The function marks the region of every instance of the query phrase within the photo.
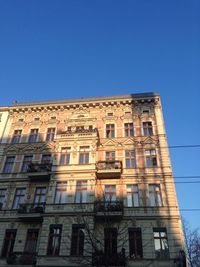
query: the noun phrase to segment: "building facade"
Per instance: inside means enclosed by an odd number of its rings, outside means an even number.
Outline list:
[[[184,244],[180,217],[162,113],[162,109],[159,94],[153,93],[144,93],[106,97],[32,103],[16,103],[12,106],[6,107],[1,107],[0,112],[4,118],[1,129],[0,170],[0,248],[1,255],[0,266],[15,265],[60,266],[151,266],[183,266],[180,260]]]

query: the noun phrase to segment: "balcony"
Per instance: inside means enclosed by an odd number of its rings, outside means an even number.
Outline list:
[[[41,221],[43,220],[42,215],[44,213],[45,209],[45,203],[33,203],[31,204],[20,204],[18,210],[17,209],[18,217],[21,221]]]
[[[75,129],[64,131],[59,131],[58,130],[56,139],[64,139],[68,138],[66,139],[75,138],[88,138],[88,137],[90,138],[95,137],[95,139],[98,135],[98,132],[96,128],[92,129],[79,128]]]
[[[95,252],[92,256],[92,266],[99,266],[97,267],[104,266],[126,266],[126,258],[123,252],[121,253],[110,254],[104,253],[100,251],[99,252]]]
[[[32,252],[31,253],[25,252],[13,252],[9,254],[6,260],[8,265],[20,265],[18,266],[25,265],[31,265],[31,266],[36,264],[36,253]]]
[[[101,201],[95,201],[94,204],[94,211],[96,220],[107,220],[108,218],[111,219],[122,219],[123,215],[123,202],[121,201],[103,201],[99,200]]]
[[[36,163],[30,163],[27,170],[28,175],[31,181],[35,182],[38,181],[49,181],[50,177],[50,175],[52,164],[50,161],[46,161],[48,162]]]
[[[122,162],[120,161],[100,161],[96,163],[97,173],[97,178],[100,179],[107,179],[105,178],[114,179],[119,178],[121,177],[122,169]]]

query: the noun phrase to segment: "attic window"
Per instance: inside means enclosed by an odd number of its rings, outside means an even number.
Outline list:
[[[125,112],[125,115],[131,115],[131,113],[132,112],[129,111]]]
[[[84,126],[77,126],[76,129],[76,131],[79,131],[84,130]]]
[[[23,122],[25,120],[21,118],[21,119],[18,120],[18,122]]]
[[[39,121],[40,120],[39,117],[34,118],[35,121]]]
[[[108,113],[107,116],[111,117],[112,115],[113,117],[113,113]]]
[[[78,115],[79,118],[83,118],[85,116],[83,115]]]
[[[52,119],[50,120],[56,120],[56,117],[54,116],[50,118]]]
[[[149,114],[150,112],[151,111],[147,108],[146,108],[144,109],[143,110],[143,114]]]

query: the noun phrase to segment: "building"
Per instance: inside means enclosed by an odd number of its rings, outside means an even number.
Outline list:
[[[0,216],[0,247],[1,255],[0,266],[14,265],[61,266],[121,266],[181,266],[180,259],[184,244],[180,216],[177,201],[161,107],[160,96],[156,93],[146,93],[142,94],[120,95],[108,97],[78,99],[30,103],[16,103],[8,107],[1,107],[0,112],[3,118],[1,131],[0,200],[1,205]]]

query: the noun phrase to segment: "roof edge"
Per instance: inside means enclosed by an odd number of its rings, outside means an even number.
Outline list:
[[[102,101],[118,99],[142,99],[152,97],[160,97],[160,94],[156,92],[148,92],[146,93],[127,94],[121,94],[109,96],[92,97],[84,98],[86,97],[80,98],[67,99],[59,100],[52,100],[42,101],[24,102],[14,102],[11,107],[20,106],[26,106],[41,105],[58,104],[82,102]]]

